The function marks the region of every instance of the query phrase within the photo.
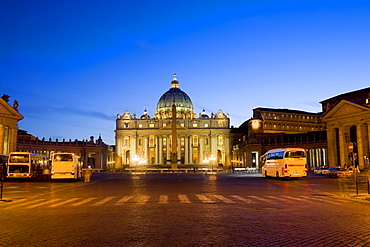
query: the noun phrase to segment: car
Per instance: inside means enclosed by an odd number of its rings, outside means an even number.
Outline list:
[[[346,169],[341,167],[331,167],[328,169],[328,173],[329,177],[337,177],[342,178],[347,177],[351,177],[353,173],[353,169],[351,168]]]
[[[330,168],[326,167],[315,167],[314,172],[315,175],[327,175],[328,173],[328,169]]]

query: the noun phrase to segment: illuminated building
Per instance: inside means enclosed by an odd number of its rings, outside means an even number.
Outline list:
[[[18,125],[18,121],[22,120],[23,116],[18,112],[18,101],[15,99],[12,107],[9,103],[9,96],[4,94],[0,99],[0,154],[8,154],[12,152],[16,151],[17,135]]]
[[[328,144],[329,162],[331,166],[349,166],[353,163],[347,158],[350,152],[349,147],[350,142],[354,143],[354,148],[353,152],[357,153],[357,163],[361,169],[365,168],[369,168],[370,146],[370,87],[338,95],[328,99],[321,101],[324,117],[323,115],[323,120],[326,124],[327,128]]]
[[[161,96],[157,104],[156,111],[152,118],[146,111],[139,117],[126,111],[121,115],[117,114],[116,125],[116,168],[139,166],[170,166],[171,160],[172,106],[176,106],[177,153],[177,159],[178,167],[182,167],[200,165],[209,165],[213,162],[214,166],[229,166],[230,162],[230,130],[229,126],[230,122],[229,117],[220,110],[216,113],[211,113],[210,117],[204,110],[198,115],[194,111],[193,103],[188,95],[180,89],[180,85],[175,74],[170,86],[170,89]]]
[[[303,111],[287,109],[261,108],[255,108],[253,111],[253,117],[242,124],[239,128],[244,130],[243,139],[239,145],[233,145],[233,160],[235,167],[249,167],[261,169],[260,160],[260,156],[271,149],[279,148],[294,147],[305,148],[307,152],[307,163],[309,169],[318,166],[327,166],[327,147],[325,127],[323,122],[321,113],[312,113]]]

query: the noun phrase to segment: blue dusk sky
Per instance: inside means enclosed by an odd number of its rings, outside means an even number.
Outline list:
[[[170,0],[141,1],[95,0],[1,0],[0,7],[0,93],[10,95],[10,105],[16,98],[19,102],[19,111],[25,118],[19,122],[19,127],[40,138],[65,139],[87,139],[101,135],[105,143],[114,144],[115,117],[127,110],[140,116],[146,108],[152,118],[159,98],[169,89],[173,74],[177,74],[181,89],[191,97],[197,115],[204,108],[208,114],[221,110],[230,115],[231,125],[237,127],[252,116],[252,110],[257,107],[286,108],[317,113],[321,111],[321,101],[339,94],[364,88],[370,86],[370,0],[243,0],[182,1]]]

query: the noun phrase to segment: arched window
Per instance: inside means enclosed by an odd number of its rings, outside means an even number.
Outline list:
[[[194,146],[198,146],[199,144],[199,137],[197,136],[193,136],[193,144]]]
[[[154,147],[154,136],[150,136],[149,139],[149,145],[150,147]]]
[[[219,135],[218,138],[218,144],[219,146],[223,146],[224,144],[224,140],[223,136]]]

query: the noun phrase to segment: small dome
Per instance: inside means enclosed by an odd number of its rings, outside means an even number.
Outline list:
[[[199,117],[203,119],[209,119],[209,117],[206,113],[204,109],[203,110],[202,112],[201,112]]]
[[[155,116],[158,118],[169,118],[172,114],[172,106],[175,105],[178,118],[194,118],[195,113],[194,112],[194,108],[191,100],[189,96],[183,91],[179,88],[180,86],[176,77],[176,74],[174,74],[174,77],[170,85],[170,89],[161,96],[158,102]]]
[[[139,118],[142,119],[150,119],[150,115],[149,117],[147,110],[144,110],[144,114]]]

